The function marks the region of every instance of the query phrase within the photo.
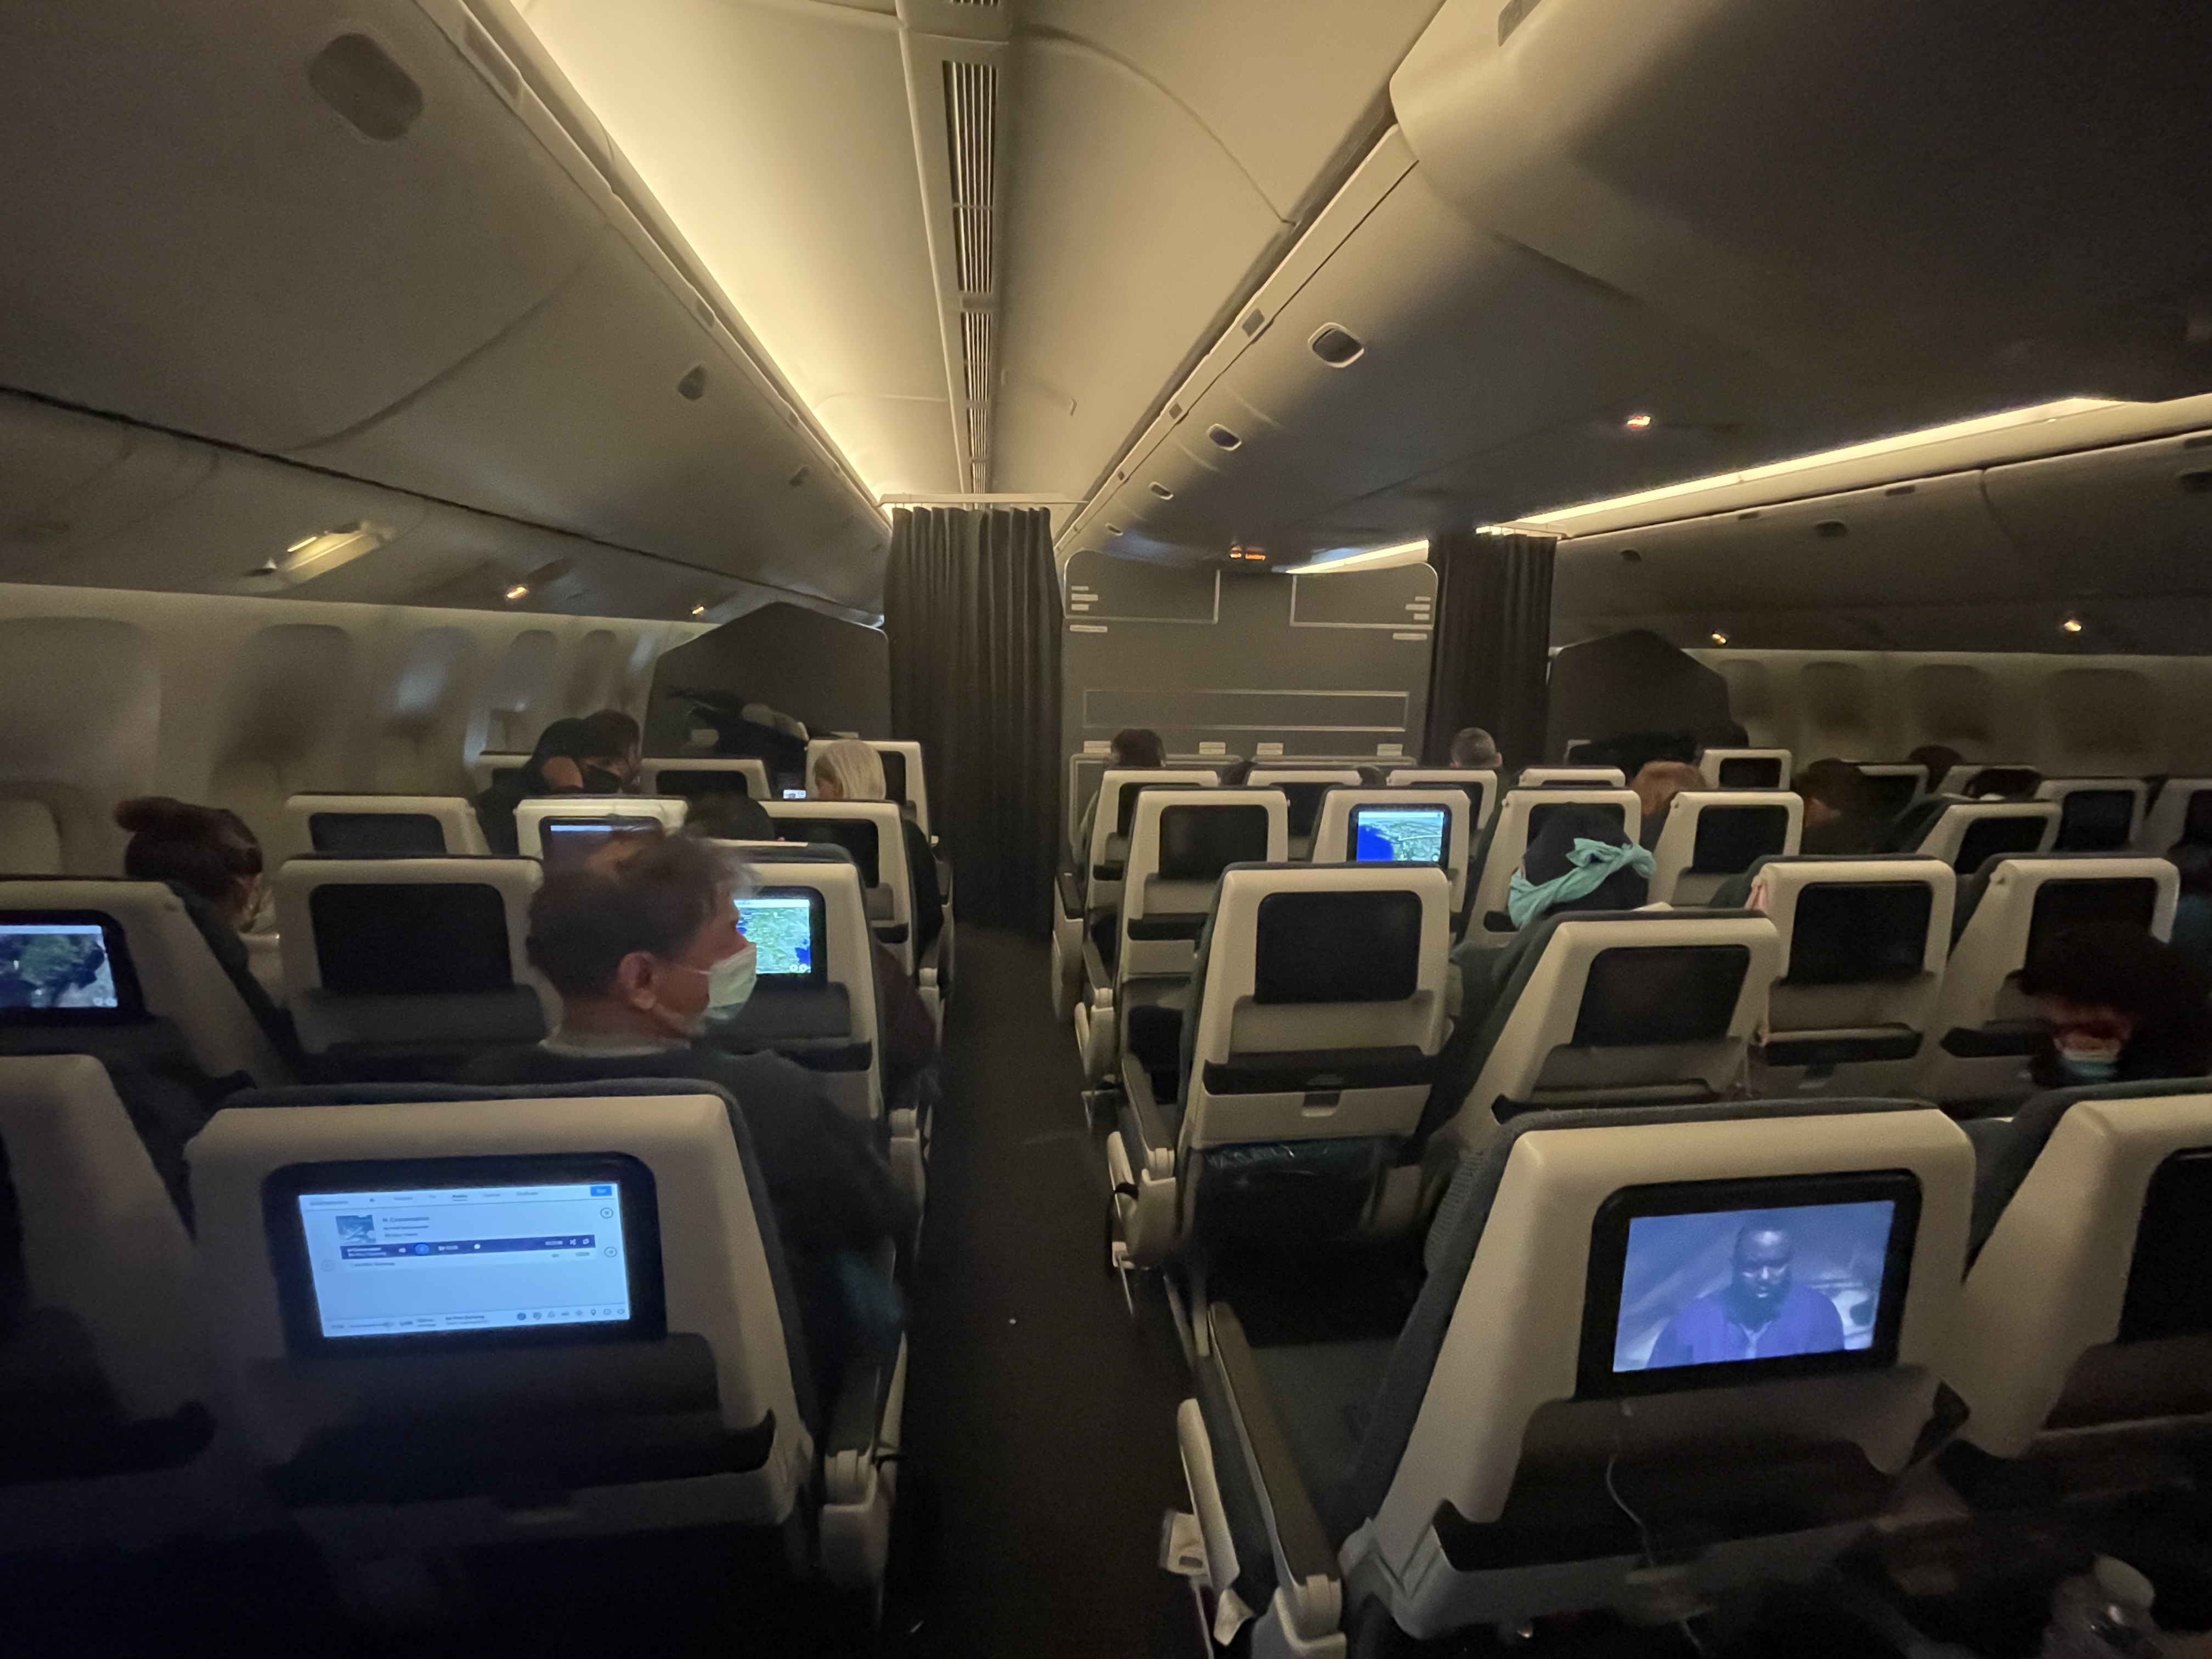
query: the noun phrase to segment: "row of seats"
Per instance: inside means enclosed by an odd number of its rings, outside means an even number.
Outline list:
[[[798,779],[772,779],[766,763],[757,758],[706,756],[647,757],[643,762],[642,788],[647,794],[681,795],[693,799],[704,793],[738,793],[762,801],[803,797],[818,757],[833,739],[816,738],[808,742],[805,757],[806,775]],[[933,833],[927,777],[919,742],[867,739],[883,763],[887,796],[927,833]],[[529,755],[485,751],[470,764],[471,777],[479,792],[520,776]]]
[[[2212,1412],[2212,1097],[2201,1083],[2152,1092],[2116,1087],[2048,1097],[1976,1140],[1938,1110],[1893,1099],[1592,1109],[1525,1115],[1460,1166],[1425,1238],[1418,1291],[1331,1331],[1292,1293],[1200,1304],[1194,1393],[1178,1414],[1178,1441],[1225,1634],[1253,1617],[1255,1653],[1387,1652],[1390,1627],[1418,1638],[1608,1607],[1642,1624],[1672,1620],[1733,1589],[1813,1578],[1880,1518],[1895,1542],[1910,1514],[2113,1498],[2169,1480]]]
[[[440,1557],[478,1547],[713,1524],[750,1528],[805,1574],[863,1593],[881,1582],[904,1394],[905,1354],[855,1362],[845,1376],[811,1376],[790,1274],[745,1121],[729,1096],[678,1080],[504,1091],[403,1085],[266,1091],[234,1096],[191,1144],[189,1207],[180,1215],[98,1060],[58,1054],[0,1059],[0,1197],[11,1212],[0,1279],[22,1285],[7,1354],[9,1422],[0,1442],[0,1545],[14,1548],[155,1540],[296,1523],[315,1541],[355,1612],[383,1618],[434,1611]],[[402,1293],[453,1303],[467,1312],[394,1320]]]

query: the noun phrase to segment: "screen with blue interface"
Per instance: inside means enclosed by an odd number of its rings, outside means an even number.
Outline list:
[[[72,1009],[117,1010],[120,1003],[102,927],[97,922],[46,922],[16,921],[0,924],[0,1010]]]
[[[623,1322],[631,1319],[629,1269],[622,1221],[621,1182],[602,1182],[402,1191],[302,1192],[297,1198],[320,1333],[325,1338],[386,1336]]]
[[[1883,1200],[1774,1208],[1638,1215],[1629,1224],[1613,1355],[1614,1373],[1867,1350],[1874,1342],[1896,1204]]]
[[[1401,807],[1360,806],[1352,810],[1352,860],[1358,862],[1439,864],[1443,863],[1449,809],[1439,805]]]
[[[757,973],[763,976],[811,975],[813,970],[816,950],[811,901],[802,896],[763,896],[740,900],[737,903],[738,931],[757,947]]]

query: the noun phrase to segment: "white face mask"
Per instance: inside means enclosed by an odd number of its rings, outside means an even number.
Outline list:
[[[708,1017],[726,1018],[733,1016],[747,1004],[757,985],[757,951],[747,948],[714,964],[708,973]]]

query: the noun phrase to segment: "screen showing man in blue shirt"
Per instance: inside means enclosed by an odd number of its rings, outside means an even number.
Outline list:
[[[1771,1221],[1752,1221],[1741,1227],[1735,1240],[1729,1280],[1724,1286],[1691,1303],[1668,1324],[1651,1349],[1646,1369],[1733,1362],[1842,1350],[1845,1344],[1843,1322],[1830,1297],[1792,1280],[1796,1244],[1790,1230]]]
[[[1872,1345],[1897,1206],[1887,1199],[1638,1215],[1629,1218],[1612,1366],[1615,1373],[1720,1364],[1750,1364],[1797,1356],[1866,1350]]]

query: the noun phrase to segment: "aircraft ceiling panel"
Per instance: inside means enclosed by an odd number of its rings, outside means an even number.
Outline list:
[[[537,145],[517,142],[510,115],[414,5],[307,0],[280,6],[185,6],[118,0],[114,3],[10,9],[0,23],[0,153],[38,161],[12,167],[0,214],[0,383],[257,448],[291,447],[348,428],[413,392],[511,325],[568,276],[599,234],[598,217]],[[366,31],[419,87],[420,114],[401,137],[379,142],[356,129],[309,86],[308,64],[337,34]]]
[[[2131,586],[2161,586],[2183,582],[2212,591],[2212,431],[2200,431],[1987,469],[1983,481],[1996,520],[2030,559],[2062,578],[2098,592]]]
[[[872,609],[887,532],[879,520],[860,516],[836,477],[794,465],[794,436],[701,325],[625,243],[609,237],[586,270],[526,323],[389,416],[340,441],[303,452],[299,459],[448,500]],[[700,367],[705,378],[695,399],[681,389]]]
[[[896,18],[849,7],[713,0],[538,0],[520,8],[528,23],[777,365],[868,484],[879,494],[958,490],[942,333],[916,172],[915,142]]]

